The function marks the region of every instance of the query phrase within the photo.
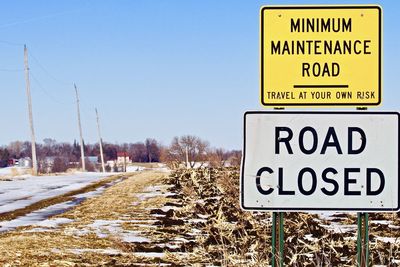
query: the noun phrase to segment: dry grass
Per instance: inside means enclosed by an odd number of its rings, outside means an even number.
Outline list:
[[[0,180],[9,180],[15,177],[27,174],[32,174],[33,172],[33,170],[29,168],[21,168],[11,167],[10,170],[10,174],[0,175]]]
[[[10,176],[14,177],[18,175],[20,175],[17,169],[15,168],[11,168],[10,172],[11,170]]]
[[[145,172],[134,174],[123,181],[107,189],[101,196],[88,199],[72,210],[52,218],[68,218],[74,221],[64,224],[55,229],[39,232],[30,232],[38,228],[34,226],[21,227],[14,231],[0,235],[0,266],[142,266],[145,262],[155,267],[160,263],[170,263],[174,266],[179,266],[174,263],[179,255],[172,255],[167,253],[165,259],[145,257],[131,252],[142,251],[142,247],[146,245],[126,242],[122,240],[118,233],[109,232],[105,229],[101,229],[102,237],[98,235],[99,228],[91,228],[92,224],[101,220],[107,222],[120,221],[120,227],[125,231],[139,230],[150,239],[157,238],[157,234],[152,235],[155,230],[128,222],[132,220],[147,220],[154,219],[150,213],[152,208],[162,208],[169,199],[162,197],[152,198],[140,201],[136,195],[149,186],[160,185],[165,177],[164,173]],[[106,254],[104,250],[112,249],[112,254]],[[166,236],[163,232],[159,236]]]
[[[72,219],[73,221],[48,231],[40,232],[26,232],[35,230],[35,226],[23,227],[11,232],[0,235],[0,265],[5,266],[142,266],[146,264],[157,266],[161,263],[171,266],[269,266],[271,256],[271,213],[247,212],[241,210],[239,204],[239,170],[231,168],[218,169],[176,170],[168,178],[166,174],[155,172],[134,173],[121,182],[109,188],[100,196],[89,199],[73,209],[55,217]],[[355,232],[351,231],[341,234],[335,233],[322,226],[337,223],[343,225],[355,224],[356,217],[352,215],[342,215],[330,221],[323,221],[316,215],[301,213],[286,213],[285,218],[285,266],[355,266]],[[399,243],[390,244],[380,241],[381,237],[400,238],[400,231],[395,227],[400,226],[399,214],[371,214],[371,220],[390,220],[395,228],[386,227],[381,224],[371,224],[371,258],[373,263],[393,267],[397,265],[389,263],[393,259],[400,259]],[[125,233],[140,233],[140,237],[146,237],[150,241],[132,242],[125,241],[123,236],[109,228],[91,227],[96,222],[118,222],[118,226]],[[159,186],[164,192],[152,197],[146,196],[149,187]],[[163,253],[163,257],[144,257],[141,252]],[[168,189],[169,195],[165,194],[165,184],[169,185]],[[104,250],[111,250],[112,254],[106,254]]]
[[[209,233],[206,237],[198,239],[196,245],[197,251],[207,253],[209,262],[217,261],[218,265],[231,266],[265,266],[270,264],[271,252],[271,213],[249,212],[242,211],[239,206],[239,173],[237,169],[220,168],[216,169],[182,170],[176,171],[170,182],[177,185],[181,189],[184,205],[182,217],[194,218],[201,214],[209,217],[202,227],[203,233]],[[321,220],[316,214],[298,213],[285,213],[285,265],[292,266],[356,266],[356,229],[343,233],[336,233],[323,226],[332,224],[347,225],[356,225],[356,214],[340,214],[332,220]],[[399,213],[384,213],[382,214],[370,214],[370,255],[373,263],[388,266],[398,266],[393,263],[393,259],[400,259],[400,246],[399,242],[392,244],[381,242],[377,237],[400,238],[400,231],[396,227],[400,224]],[[376,220],[385,220],[391,222],[392,228],[381,224],[371,223]]]

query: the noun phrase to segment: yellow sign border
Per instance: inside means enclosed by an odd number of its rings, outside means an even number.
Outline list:
[[[338,106],[351,106],[353,107],[378,106],[382,104],[382,31],[383,33],[382,26],[382,7],[379,5],[271,5],[267,6],[262,6],[260,10],[260,95],[261,105],[264,107],[285,107],[289,106],[296,107],[307,107],[311,106],[315,107]],[[378,44],[379,48],[378,61],[378,101],[369,103],[309,103],[305,102],[301,103],[266,103],[264,97],[264,66],[263,62],[264,54],[264,19],[263,12],[267,9],[377,9],[378,11],[379,23],[378,27],[379,31],[378,37],[379,36]]]

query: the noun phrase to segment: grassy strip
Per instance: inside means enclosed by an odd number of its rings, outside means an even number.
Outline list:
[[[57,204],[69,201],[74,199],[73,196],[76,195],[96,190],[98,188],[120,178],[126,179],[126,176],[118,175],[108,177],[102,180],[88,185],[82,188],[72,191],[66,193],[61,195],[41,200],[23,208],[7,212],[0,213],[0,221],[12,220],[18,217],[23,216],[34,211],[48,207]]]
[[[137,244],[124,241],[119,233],[115,233],[101,226],[93,228],[92,224],[99,220],[113,224],[114,219],[127,232],[132,231],[135,236],[138,230],[141,236],[152,238],[148,233],[154,229],[149,229],[141,224],[136,225],[129,220],[143,220],[143,224],[148,220],[154,219],[147,208],[161,208],[168,199],[161,197],[150,198],[141,201],[139,206],[131,204],[138,201],[137,195],[147,191],[146,187],[161,185],[166,174],[158,172],[151,171],[126,174],[126,179],[110,187],[97,197],[90,198],[64,213],[54,216],[72,219],[70,223],[62,224],[42,232],[26,232],[38,226],[28,226],[0,234],[0,266],[30,266],[34,267],[55,266],[85,266],[89,267],[108,266],[159,266],[164,263],[173,262],[169,266],[181,266],[172,261],[157,258],[141,256],[131,252],[138,251]],[[109,254],[102,250],[112,250],[117,252]],[[105,234],[100,238],[99,233]]]

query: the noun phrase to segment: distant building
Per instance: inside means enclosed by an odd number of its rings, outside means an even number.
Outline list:
[[[32,161],[30,157],[23,157],[25,158],[15,159],[16,158],[9,159],[5,162],[6,161],[1,162],[1,164],[0,165],[4,167],[7,166],[16,166],[25,167],[29,168],[32,167]]]
[[[19,159],[19,166],[24,167],[31,168],[32,166],[32,161],[30,157],[26,157]]]
[[[8,166],[18,166],[19,164],[19,159],[17,159],[11,158],[13,159],[8,159]]]
[[[85,161],[91,162],[90,163],[95,165],[99,163],[98,161],[98,157],[96,156],[87,156],[86,158],[85,156]]]
[[[127,152],[117,152],[117,165],[123,165],[125,164],[133,162],[131,161]]]
[[[108,160],[106,163],[106,165],[109,165],[112,169],[116,163],[114,160]]]

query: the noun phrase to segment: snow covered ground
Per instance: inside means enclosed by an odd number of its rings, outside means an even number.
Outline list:
[[[4,180],[0,180],[0,213],[11,211],[18,209],[23,208],[41,200],[64,194],[68,192],[82,188],[103,178],[115,174],[111,173],[77,172],[76,173],[53,176],[34,176],[30,175],[16,176],[11,179]],[[3,174],[7,171],[3,169]]]
[[[150,169],[154,171],[166,172],[170,172],[170,170],[166,165],[162,163],[158,163],[157,166],[158,167],[152,167],[150,168],[141,166],[133,165],[127,166],[126,171],[129,172],[133,172],[142,171],[148,169]]]
[[[98,181],[108,176],[125,174],[120,172],[116,173],[82,172],[76,172],[69,174],[41,176],[33,176],[29,174],[30,169],[19,167],[10,167],[8,168],[0,168],[0,214],[23,208],[42,200],[59,196],[72,191],[78,190]],[[75,195],[71,200],[46,207],[41,209],[35,210],[23,216],[18,217],[12,220],[0,221],[0,233],[14,229],[19,226],[38,225],[51,216],[62,213],[74,207],[86,199],[99,195],[108,187],[122,181],[121,177],[92,191]],[[139,166],[129,166],[128,172],[133,172],[142,171],[146,168]],[[157,169],[161,171],[169,171],[164,165],[160,165]]]
[[[131,172],[142,171],[146,168],[140,166],[136,166],[132,165],[133,166],[127,166],[126,169],[127,172]]]
[[[72,200],[52,205],[42,209],[36,210],[23,216],[18,217],[15,219],[7,221],[0,221],[0,233],[15,229],[16,228],[21,226],[36,225],[49,228],[48,227],[52,228],[56,227],[60,224],[64,223],[69,222],[68,219],[62,220],[60,222],[60,218],[54,219],[56,220],[46,219],[51,216],[59,214],[64,212],[69,209],[70,209],[79,204],[83,201],[87,199],[101,194],[106,188],[119,182],[123,179],[119,178],[107,184],[97,188],[96,190],[80,194],[75,195]],[[38,229],[34,229],[34,231],[40,231],[44,229],[39,228]]]

